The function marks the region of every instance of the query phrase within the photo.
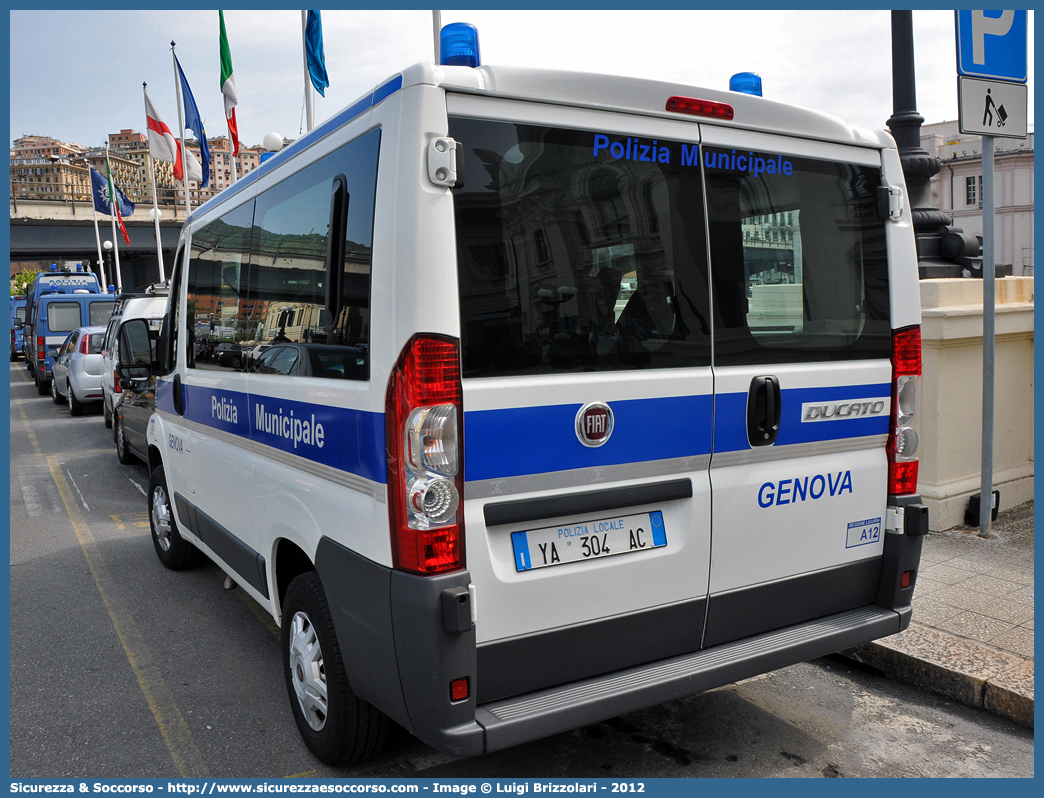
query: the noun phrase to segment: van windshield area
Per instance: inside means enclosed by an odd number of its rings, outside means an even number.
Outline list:
[[[890,334],[884,224],[876,215],[875,192],[881,176],[878,168],[765,153],[748,154],[758,169],[732,169],[732,153],[694,143],[605,131],[564,129],[531,124],[450,117],[449,134],[463,146],[462,167],[454,190],[463,377],[710,366],[713,324],[716,364],[888,357]]]
[[[70,332],[81,325],[81,305],[77,302],[52,302],[47,307],[47,328],[50,333]]]

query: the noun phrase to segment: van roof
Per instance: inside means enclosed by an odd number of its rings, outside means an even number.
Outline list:
[[[430,62],[420,62],[387,79],[211,199],[189,214],[186,225],[228,199],[276,167],[371,109],[388,97],[405,88],[422,85],[439,86],[446,91],[584,107],[786,135],[877,149],[896,146],[888,131],[853,127],[833,115],[744,93],[638,78],[572,71],[509,66],[481,66],[477,68],[435,65]],[[667,99],[676,95],[726,103],[734,108],[733,120],[711,119],[666,110]]]

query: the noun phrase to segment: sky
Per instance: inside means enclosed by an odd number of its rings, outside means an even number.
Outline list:
[[[649,78],[724,90],[735,72],[752,71],[762,75],[764,96],[830,113],[857,127],[883,128],[892,110],[889,11],[803,11],[591,10],[573,11],[441,11],[442,24],[464,20],[478,27],[482,63],[565,69]],[[177,135],[177,112],[170,44],[173,39],[209,136],[227,135],[221,98],[217,11],[10,11],[10,140],[25,134],[45,135],[88,146],[102,145],[110,132],[146,129],[141,82],[148,82],[150,99]],[[304,132],[304,85],[300,11],[224,11],[239,99],[237,110],[241,142],[258,145],[269,131],[295,139]],[[319,124],[405,66],[434,58],[431,10],[373,11],[322,11],[325,54],[330,83],[325,98],[315,95],[315,124]],[[958,118],[953,11],[915,11],[913,15],[918,110],[928,124]],[[1033,74],[1033,11],[1029,14],[1029,74]],[[1028,120],[1034,120],[1032,76]]]

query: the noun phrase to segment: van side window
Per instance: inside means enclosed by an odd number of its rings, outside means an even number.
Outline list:
[[[248,202],[193,233],[188,278],[186,325],[191,332],[190,338],[193,342],[194,360],[197,367],[233,371],[243,366],[241,342],[255,338],[263,309],[253,306],[245,301],[242,280],[248,259],[253,211],[253,203]]]
[[[888,358],[891,341],[887,259],[884,223],[876,213],[875,190],[881,183],[879,168],[765,153],[742,153],[706,146],[703,161],[706,178],[717,335],[715,357],[717,365],[751,364],[769,359],[773,362],[821,361],[854,358]],[[740,161],[756,160],[762,168],[754,170],[737,168]]]
[[[257,196],[251,256],[242,314],[254,325],[248,332],[251,345],[300,343],[317,352],[350,351],[354,360],[363,359],[363,367],[350,373],[340,372],[344,378],[368,379],[369,312],[372,235],[380,131],[375,129]],[[325,290],[331,217],[331,193],[336,175],[346,176],[349,199],[340,311],[335,321],[326,317]],[[325,372],[309,374],[320,377],[331,376]]]

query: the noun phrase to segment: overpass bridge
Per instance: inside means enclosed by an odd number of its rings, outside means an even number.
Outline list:
[[[89,263],[94,271],[98,272],[97,244],[94,231],[94,211],[92,202],[54,201],[28,201],[11,199],[10,204],[10,259],[12,274],[21,271],[20,263],[40,261],[72,261]],[[140,288],[159,279],[159,271],[154,222],[147,216],[151,206],[141,202],[133,215],[124,219],[131,244],[127,246],[117,231],[122,282],[125,290]],[[160,233],[166,276],[170,277],[170,269],[181,228],[186,216],[184,207],[161,206]],[[111,223],[108,216],[98,215],[99,232],[102,242],[113,239]],[[114,257],[105,269],[108,282],[115,284]]]

